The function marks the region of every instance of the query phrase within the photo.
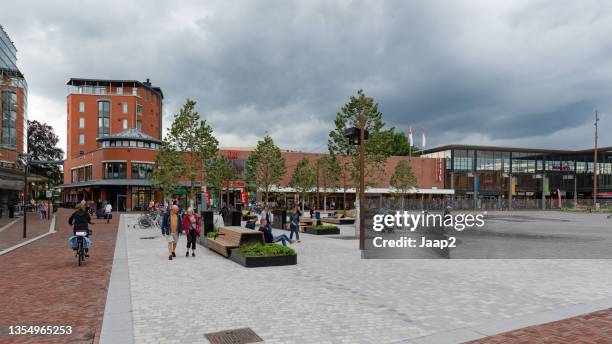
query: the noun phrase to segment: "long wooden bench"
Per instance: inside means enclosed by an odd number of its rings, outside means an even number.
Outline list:
[[[355,223],[355,219],[354,218],[346,217],[342,218],[338,217],[328,217],[326,218],[321,218],[321,222],[335,224],[353,224]]]
[[[300,232],[304,232],[305,228],[308,227],[312,227],[316,225],[316,219],[308,218],[301,218],[300,221],[299,226],[299,230]]]
[[[259,243],[264,244],[264,240],[263,233],[255,230],[252,230],[236,226],[219,227],[219,235],[215,238],[207,238],[207,242],[208,248],[226,257],[230,257],[231,249],[240,247],[242,245]]]

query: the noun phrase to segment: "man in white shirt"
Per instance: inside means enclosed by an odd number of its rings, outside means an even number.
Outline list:
[[[104,210],[105,219],[107,220],[107,223],[109,223],[111,218],[112,218],[112,205],[109,203],[107,203]]]

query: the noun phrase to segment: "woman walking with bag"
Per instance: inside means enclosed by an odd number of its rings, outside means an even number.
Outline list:
[[[187,239],[187,248],[186,257],[190,256],[189,255],[189,251],[190,245],[192,250],[192,257],[195,257],[196,242],[197,238],[201,233],[201,220],[199,216],[195,214],[193,208],[189,207],[183,217],[183,226]]]

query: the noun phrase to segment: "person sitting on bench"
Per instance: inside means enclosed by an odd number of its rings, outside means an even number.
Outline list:
[[[273,236],[271,228],[269,227],[266,219],[263,217],[260,221],[260,226],[259,231],[263,233],[264,235],[264,240],[266,244],[276,243],[277,242],[281,241],[283,245],[283,246],[287,246],[285,242],[293,242],[284,234],[283,234],[279,236]]]

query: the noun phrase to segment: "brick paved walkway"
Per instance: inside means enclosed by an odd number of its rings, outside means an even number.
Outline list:
[[[8,248],[27,240],[48,232],[51,220],[41,220],[36,213],[27,213],[27,238],[23,239],[23,219],[20,219],[15,223],[1,232],[0,233],[0,251]]]
[[[531,343],[546,343],[571,344],[578,343],[601,344],[612,343],[612,308],[550,323],[528,327],[514,331],[508,332],[478,340],[468,343],[472,344]]]
[[[102,220],[94,220],[91,257],[79,268],[66,239],[73,234],[67,223],[71,210],[60,209],[57,215],[57,224],[56,228],[58,232],[0,257],[0,343],[97,343],[101,326],[116,238],[118,215],[109,225]],[[7,332],[10,325],[73,325],[73,334],[69,336],[9,336]],[[45,221],[43,231],[48,231],[48,222]],[[35,229],[29,226],[29,230],[33,233]]]

